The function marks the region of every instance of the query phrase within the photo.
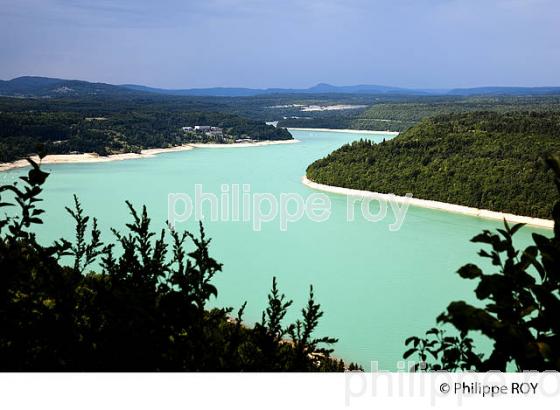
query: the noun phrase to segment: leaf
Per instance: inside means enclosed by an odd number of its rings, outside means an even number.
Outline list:
[[[475,236],[471,239],[471,242],[478,243],[483,243],[490,244],[492,243],[491,236],[490,232],[486,230],[482,233]]]
[[[541,251],[546,251],[550,245],[550,239],[542,235],[533,232],[532,237],[536,245],[539,249]]]
[[[33,169],[29,171],[28,175],[29,179],[29,183],[33,185],[42,185],[46,180],[49,174],[49,173],[42,171],[41,170],[37,168],[38,169]]]
[[[408,338],[405,341],[405,345],[407,345],[412,342],[416,342],[417,339],[418,341],[418,337],[413,336]]]
[[[462,267],[458,270],[458,274],[463,278],[468,279],[474,279],[482,276],[483,274],[482,270],[477,266],[473,264],[467,264]]]
[[[515,225],[510,229],[510,235],[512,235],[512,236],[520,229],[526,225],[527,224],[521,223],[519,223]]]

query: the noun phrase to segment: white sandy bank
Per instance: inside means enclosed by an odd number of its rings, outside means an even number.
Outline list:
[[[57,164],[80,163],[94,163],[146,158],[152,157],[158,154],[180,151],[187,151],[196,148],[237,148],[261,146],[277,144],[295,143],[301,141],[293,139],[294,140],[267,141],[263,141],[254,143],[218,144],[187,144],[179,146],[167,148],[158,148],[142,150],[140,154],[134,153],[129,153],[115,154],[107,156],[100,156],[95,153],[71,154],[48,155],[42,159],[41,164]],[[17,168],[29,166],[27,160],[23,159],[8,163],[0,163],[0,172],[6,171]],[[37,162],[41,161],[38,156],[33,156],[32,159]]]
[[[252,142],[246,142],[230,144],[205,143],[194,143],[189,145],[195,148],[240,148],[253,147],[273,145],[286,144],[298,143],[301,141],[296,139],[289,140],[266,141]]]
[[[64,154],[48,155],[41,160],[38,156],[30,157],[35,161],[44,164],[56,164],[79,163],[92,163],[105,162],[153,157],[155,155],[166,152],[185,151],[193,149],[193,146],[185,145],[168,148],[159,148],[142,150],[140,154],[134,153],[129,153],[115,154],[107,156],[101,156],[95,153],[71,154]],[[12,162],[0,164],[0,172],[22,167],[29,166],[27,160],[23,159]]]
[[[395,136],[399,134],[399,132],[385,131],[357,130],[351,129],[340,129],[318,128],[301,128],[297,127],[297,128],[288,127],[287,129],[296,131],[327,132],[335,132],[350,133],[359,134],[382,135],[393,135]]]
[[[499,212],[452,204],[429,200],[414,198],[410,198],[388,194],[344,188],[316,183],[303,176],[302,183],[310,188],[326,192],[345,195],[355,196],[388,201],[393,201],[399,203],[408,203],[413,206],[415,206],[456,213],[471,216],[501,221],[505,220],[512,223],[522,223],[533,226],[550,229],[554,228],[554,221]]]

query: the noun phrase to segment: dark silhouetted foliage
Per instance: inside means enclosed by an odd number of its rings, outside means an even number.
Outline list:
[[[222,271],[222,265],[209,255],[209,241],[201,224],[199,234],[170,230],[152,231],[146,207],[139,211],[127,202],[132,219],[123,231],[112,230],[117,243],[103,244],[96,220],[89,220],[76,196],[73,209],[67,209],[76,224],[74,240],[61,239],[46,247],[39,244],[33,232],[34,225],[42,223],[43,211],[38,207],[43,184],[48,176],[35,162],[30,161],[32,167],[19,183],[0,187],[0,207],[17,206],[20,211],[0,218],[0,370],[7,371],[344,371],[344,362],[329,357],[332,350],[322,347],[337,342],[331,338],[314,338],[313,334],[323,313],[311,294],[302,319],[293,324],[284,324],[285,315],[292,302],[281,295],[275,278],[262,322],[252,327],[242,324],[245,303],[233,318],[231,308],[207,308],[208,301],[217,296],[218,290],[213,283],[214,276]]]

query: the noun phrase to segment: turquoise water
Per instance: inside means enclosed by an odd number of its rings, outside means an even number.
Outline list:
[[[472,300],[473,283],[459,278],[454,272],[464,263],[481,261],[475,252],[480,248],[468,240],[483,229],[495,229],[501,223],[443,212],[411,207],[402,228],[396,232],[389,232],[388,225],[394,221],[390,211],[385,222],[371,223],[358,216],[354,222],[346,222],[346,197],[328,194],[332,205],[332,213],[327,222],[317,223],[304,219],[289,225],[286,232],[280,231],[278,221],[265,224],[261,232],[254,232],[250,222],[206,222],[207,231],[212,238],[211,252],[224,266],[224,272],[215,279],[220,292],[214,305],[238,307],[247,300],[246,321],[250,323],[259,320],[273,276],[277,276],[281,290],[295,301],[288,319],[295,319],[306,302],[309,284],[314,284],[316,296],[325,311],[318,334],[336,337],[335,355],[349,361],[359,362],[368,370],[370,361],[378,361],[381,369],[395,369],[404,351],[404,338],[421,333],[435,324],[435,318],[453,300]],[[127,198],[136,205],[146,204],[155,227],[162,228],[167,218],[167,195],[171,192],[194,193],[194,184],[201,184],[205,192],[220,193],[221,184],[251,184],[251,192],[298,193],[305,196],[316,192],[300,184],[307,165],[349,141],[364,138],[363,134],[328,132],[291,131],[301,143],[247,148],[202,149],[162,154],[152,158],[94,164],[44,165],[52,173],[47,183],[43,206],[47,211],[45,223],[39,230],[39,238],[47,243],[61,236],[72,238],[73,226],[63,207],[72,204],[72,194],[77,193],[89,215],[98,217],[106,241],[113,240],[108,227],[121,228],[129,218],[124,202]],[[528,245],[533,228],[524,228],[517,236],[517,245]],[[1,174],[4,182],[22,174],[24,169]],[[180,226],[195,229],[195,221]],[[378,141],[389,136],[366,136]]]

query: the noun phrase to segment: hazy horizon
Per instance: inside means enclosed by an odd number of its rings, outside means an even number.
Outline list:
[[[143,0],[0,0],[2,11],[0,32],[5,40],[0,46],[0,78],[9,79],[25,75],[41,76],[120,84],[136,84],[169,89],[219,87],[268,88],[307,88],[320,83],[339,85],[371,84],[418,89],[442,89],[491,86],[526,87],[559,86],[560,46],[557,41],[560,36],[560,3],[550,0],[428,0],[421,3],[408,0],[288,0],[280,4],[269,0],[192,0],[187,2],[163,0],[156,4]]]
[[[399,85],[389,84],[375,84],[371,83],[355,84],[338,84],[318,82],[306,86],[296,87],[287,86],[285,87],[253,87],[240,85],[226,86],[216,86],[210,85],[203,87],[159,87],[154,85],[139,83],[124,82],[119,84],[109,83],[105,84],[120,86],[140,86],[157,89],[168,90],[172,91],[176,90],[224,88],[225,89],[232,88],[261,90],[274,89],[298,89],[305,90],[321,84],[325,84],[336,87],[357,86],[376,86],[394,88],[401,88],[405,90],[418,91],[430,91],[439,92],[450,91],[454,89],[484,88],[488,87],[493,88],[560,88],[560,84],[550,84],[534,86],[523,86],[508,84],[483,84],[464,87],[447,87],[443,88],[421,87],[403,87]],[[8,81],[23,77],[40,77],[49,78],[72,81],[85,81],[93,83],[103,83],[105,82],[94,80],[86,80],[82,78],[77,78],[70,77],[66,78],[56,77],[49,77],[38,74],[23,74],[10,78],[0,78],[0,81]]]

